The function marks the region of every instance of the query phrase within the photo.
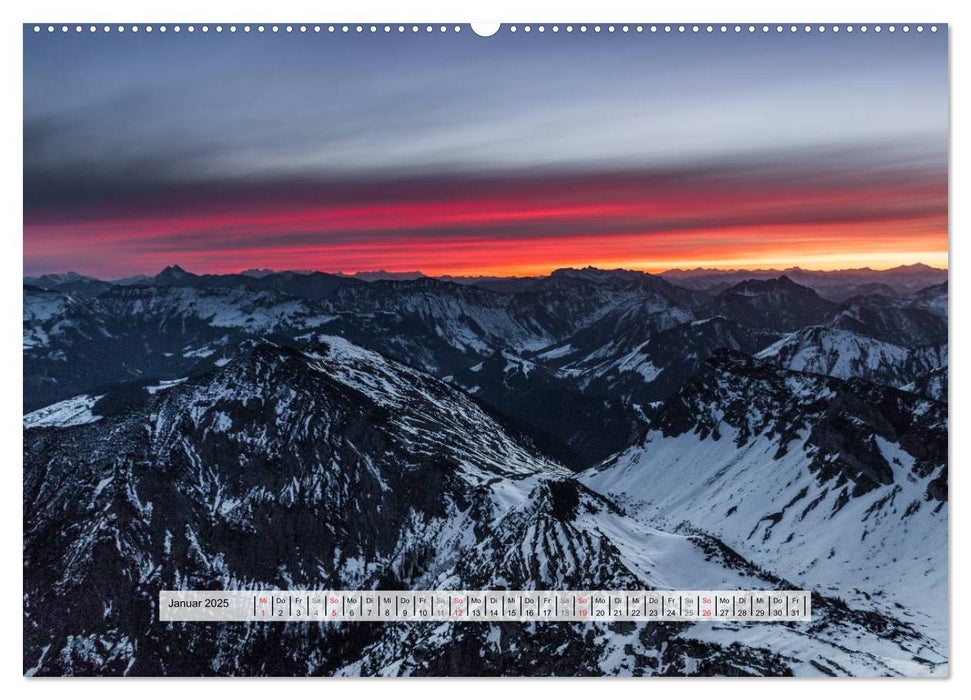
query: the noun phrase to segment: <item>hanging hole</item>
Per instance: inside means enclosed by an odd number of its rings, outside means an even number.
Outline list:
[[[501,26],[501,23],[472,23],[471,26],[472,31],[477,35],[481,37],[488,37],[492,36],[498,32]]]

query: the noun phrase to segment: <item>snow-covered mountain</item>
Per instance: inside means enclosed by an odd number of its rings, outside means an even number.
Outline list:
[[[792,370],[824,374],[840,378],[859,377],[882,384],[913,391],[938,400],[946,400],[947,383],[928,379],[946,372],[948,361],[947,291],[946,286],[929,289],[907,299],[889,299],[885,297],[864,297],[855,299],[842,306],[828,323],[799,329],[758,353],[758,357]]]
[[[911,298],[914,304],[938,315],[946,318],[948,314],[948,285],[946,281],[942,283],[924,288],[912,294]]]
[[[655,312],[639,307],[611,314],[560,343],[542,351],[535,358],[575,383],[590,395],[619,398],[640,405],[665,399],[677,390],[714,351],[725,348],[751,353],[757,352],[779,338],[779,333],[744,326],[721,316],[696,320],[689,313],[677,308]]]
[[[199,362],[229,352],[245,338],[280,335],[293,337],[324,326],[334,318],[314,302],[267,291],[258,292],[236,289],[201,289],[190,287],[148,286],[117,286],[93,299],[82,299],[66,293],[24,288],[24,403],[29,410],[80,394],[101,390],[113,383],[144,379],[171,379],[188,375]]]
[[[617,501],[639,518],[660,527],[714,535],[751,561],[772,571],[782,571],[796,584],[887,612],[895,610],[942,644],[946,638],[947,532],[947,408],[944,404],[860,380],[847,381],[784,370],[744,355],[728,352],[717,353],[693,379],[656,411],[651,429],[641,443],[581,475],[583,483]]]
[[[108,290],[112,284],[92,277],[80,275],[75,272],[47,274],[36,277],[23,277],[23,285],[46,290],[54,290],[75,295],[81,298],[92,298]]]
[[[406,361],[411,357],[425,357],[417,365],[439,374],[448,374],[471,364],[496,350],[508,349],[520,353],[536,351],[559,342],[608,315],[622,309],[641,308],[654,313],[701,305],[708,297],[679,288],[659,278],[641,273],[618,271],[596,274],[590,271],[559,270],[518,292],[500,292],[428,278],[400,282],[382,281],[338,289],[327,301],[332,312],[342,314],[342,328],[350,339],[370,346],[374,336],[382,336],[384,345],[378,350]],[[689,318],[690,314],[681,310],[682,317]]]
[[[219,329],[237,329],[252,333],[268,333],[307,328],[332,320],[321,308],[308,300],[267,292],[254,292],[225,288],[205,288],[132,285],[115,287],[91,300],[61,291],[24,287],[24,347],[30,349],[54,348],[76,345],[97,335],[107,333],[116,339],[121,332],[181,336],[190,328],[204,326]]]
[[[892,299],[880,295],[856,297],[842,304],[828,325],[889,342],[907,346],[923,346],[944,343],[947,339],[948,294],[946,286],[932,288],[908,297]]]
[[[145,385],[199,374],[230,359],[244,340],[266,336],[298,346],[316,332],[334,333],[415,367],[452,378],[515,423],[524,423],[536,441],[571,465],[586,466],[626,446],[640,430],[640,421],[625,397],[583,396],[583,388],[574,378],[543,367],[527,381],[511,381],[507,372],[485,372],[471,378],[472,368],[497,356],[518,356],[554,343],[622,307],[670,317],[669,325],[692,316],[674,304],[697,301],[696,295],[640,273],[606,275],[602,280],[565,271],[527,293],[502,293],[430,279],[364,282],[332,276],[272,272],[257,279],[246,276],[198,276],[174,266],[160,272],[150,285],[117,285],[94,299],[26,288],[24,318],[25,410],[32,411],[82,395],[113,395],[115,384]],[[290,289],[295,295],[269,288],[257,290],[252,285]]]
[[[943,402],[948,402],[948,368],[946,366],[934,369],[918,376],[912,382],[901,387],[904,390],[923,396],[936,399]]]
[[[840,378],[858,377],[907,390],[915,390],[919,385],[922,395],[939,400],[946,400],[946,386],[938,383],[918,384],[921,378],[947,367],[947,345],[907,347],[838,328],[814,326],[791,334],[756,355],[792,370],[822,374]]]
[[[835,302],[820,291],[826,274],[734,278],[700,292],[659,276],[623,270],[565,269],[544,277],[505,280],[363,279],[301,271],[199,276],[173,265],[157,275],[96,288],[90,280],[52,278],[24,288],[24,453],[25,671],[31,674],[563,674],[941,675],[946,673],[947,411],[947,388],[947,284],[915,286],[941,271],[903,270],[893,277],[862,273],[829,280],[857,291]],[[455,624],[199,626],[159,625],[154,612],[159,588],[812,588],[813,625]]]
[[[470,364],[500,348],[522,351],[547,345],[562,332],[558,327],[561,322],[547,309],[535,309],[519,303],[516,296],[492,292],[472,286],[423,278],[409,281],[377,281],[358,286],[339,289],[328,301],[328,308],[340,317],[340,331],[349,339],[438,374],[447,374]]]
[[[318,587],[411,586],[448,567],[463,539],[473,536],[478,509],[500,505],[542,478],[561,478],[569,472],[528,452],[458,390],[336,338],[327,338],[307,354],[260,343],[223,368],[159,393],[146,408],[70,429],[34,428],[27,430],[25,485],[26,634],[39,629],[24,655],[39,672],[160,672],[170,656],[152,645],[168,636],[164,630],[145,640],[146,629],[161,627],[151,620],[159,587],[284,587],[301,580]],[[197,662],[213,672],[212,656],[199,650]],[[509,483],[490,498],[490,483]],[[98,600],[76,593],[100,590]]]
[[[30,411],[81,395],[105,395],[118,383],[168,381],[203,372],[230,359],[245,339],[268,336],[297,346],[317,332],[331,333],[441,377],[450,377],[511,420],[531,426],[535,440],[564,443],[573,454],[557,452],[565,461],[586,466],[610,453],[633,434],[628,416],[674,393],[711,353],[723,347],[757,354],[794,369],[868,378],[900,387],[922,387],[938,398],[947,392],[940,379],[946,339],[946,285],[928,288],[908,298],[861,297],[838,307],[819,298],[812,290],[783,279],[741,283],[715,297],[679,287],[657,276],[623,270],[565,269],[503,292],[429,278],[369,282],[325,273],[261,271],[261,275],[196,275],[172,265],[144,284],[116,285],[91,300],[60,291],[24,288],[24,406]],[[539,371],[512,381],[507,369],[475,375],[474,369],[496,357],[520,357]],[[775,329],[823,318],[823,326],[802,326],[783,339]]]
[[[23,285],[34,286],[44,289],[50,289],[62,284],[79,282],[89,280],[94,280],[95,278],[84,276],[72,271],[64,273],[50,273],[34,277],[25,276],[23,279]]]
[[[943,646],[894,612],[817,596],[812,625],[751,623],[658,625],[610,624],[179,625],[158,623],[155,608],[159,588],[375,588],[770,588],[789,583],[754,565],[708,534],[667,532],[630,517],[610,499],[595,493],[509,435],[464,393],[433,377],[337,338],[324,336],[303,352],[264,342],[251,344],[224,366],[153,393],[147,405],[72,427],[30,427],[25,431],[24,534],[24,666],[27,674],[238,675],[604,674],[927,675],[944,673]]]
[[[90,423],[98,420],[102,417],[91,410],[102,397],[98,396],[82,395],[63,400],[24,415],[23,420],[24,428],[30,428],[50,426],[57,427],[66,427]]]

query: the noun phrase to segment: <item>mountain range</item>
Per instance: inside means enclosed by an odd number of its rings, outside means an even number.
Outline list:
[[[727,270],[698,268],[690,270],[670,270],[660,275],[684,287],[716,292],[743,281],[776,278],[783,275],[800,284],[813,288],[822,296],[830,301],[841,302],[853,297],[866,294],[879,294],[891,296],[906,296],[929,286],[947,281],[947,270],[916,263],[911,265],[903,265],[885,270],[874,270],[870,268],[860,268],[829,271],[808,270],[797,267],[783,269]]]
[[[33,675],[947,675],[947,273],[920,267],[881,272],[752,274],[728,281],[706,271],[658,275],[623,270],[565,269],[537,278],[467,280],[251,270],[235,275],[195,275],[173,265],[152,277],[105,282],[71,274],[24,279],[24,670]],[[157,622],[159,589],[760,589],[804,587],[813,590],[813,623],[727,623],[180,625]]]

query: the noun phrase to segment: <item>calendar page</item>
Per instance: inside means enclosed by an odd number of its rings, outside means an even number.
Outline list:
[[[946,24],[268,24],[26,24],[23,28],[23,671],[25,676],[948,676],[948,28]]]

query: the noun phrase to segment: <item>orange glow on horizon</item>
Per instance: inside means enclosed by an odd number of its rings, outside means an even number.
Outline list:
[[[419,272],[428,276],[470,276],[521,277],[546,275],[559,268],[620,268],[655,273],[676,269],[782,269],[797,267],[809,270],[836,270],[868,267],[877,270],[918,263],[940,268],[948,268],[948,240],[946,227],[920,222],[892,222],[878,225],[778,226],[643,234],[574,236],[567,239],[537,238],[501,243],[487,237],[366,242],[316,246],[242,247],[229,250],[182,250],[143,257],[133,251],[131,257],[142,273],[153,274],[166,265],[177,264],[194,273],[226,274],[256,267],[277,270],[295,269],[350,274],[380,270],[391,272]],[[89,253],[98,251],[97,241],[86,246]]]
[[[602,269],[627,269],[655,273],[676,269],[784,269],[793,267],[824,271],[868,267],[877,270],[918,263],[940,268],[948,268],[948,242],[946,228],[930,222],[889,222],[877,224],[775,226],[626,235],[572,237],[566,241],[555,239],[527,239],[500,249],[494,239],[471,237],[454,240],[427,240],[394,244],[385,242],[321,246],[240,249],[214,256],[211,251],[184,251],[178,256],[184,268],[197,273],[230,273],[256,266],[277,270],[294,269],[350,274],[380,270],[391,272],[420,272],[428,276],[473,277],[477,276],[518,277],[546,275],[559,268],[591,266]],[[343,266],[334,262],[345,256],[373,261],[355,266]]]
[[[919,262],[936,267],[948,267],[946,188],[924,182],[798,188],[766,182],[746,189],[726,182],[718,186],[657,188],[633,194],[613,181],[603,185],[593,180],[588,188],[545,190],[538,185],[450,197],[427,193],[415,200],[359,203],[275,202],[267,204],[242,198],[228,202],[194,202],[181,206],[151,205],[118,212],[89,207],[47,215],[41,212],[24,216],[24,263],[31,273],[74,271],[110,279],[134,274],[152,274],[172,263],[196,273],[229,273],[251,268],[314,270],[349,273],[374,271],[419,272],[431,276],[536,276],[567,267],[624,268],[656,273],[675,268],[757,269],[797,267],[820,270],[859,268],[883,269]]]

